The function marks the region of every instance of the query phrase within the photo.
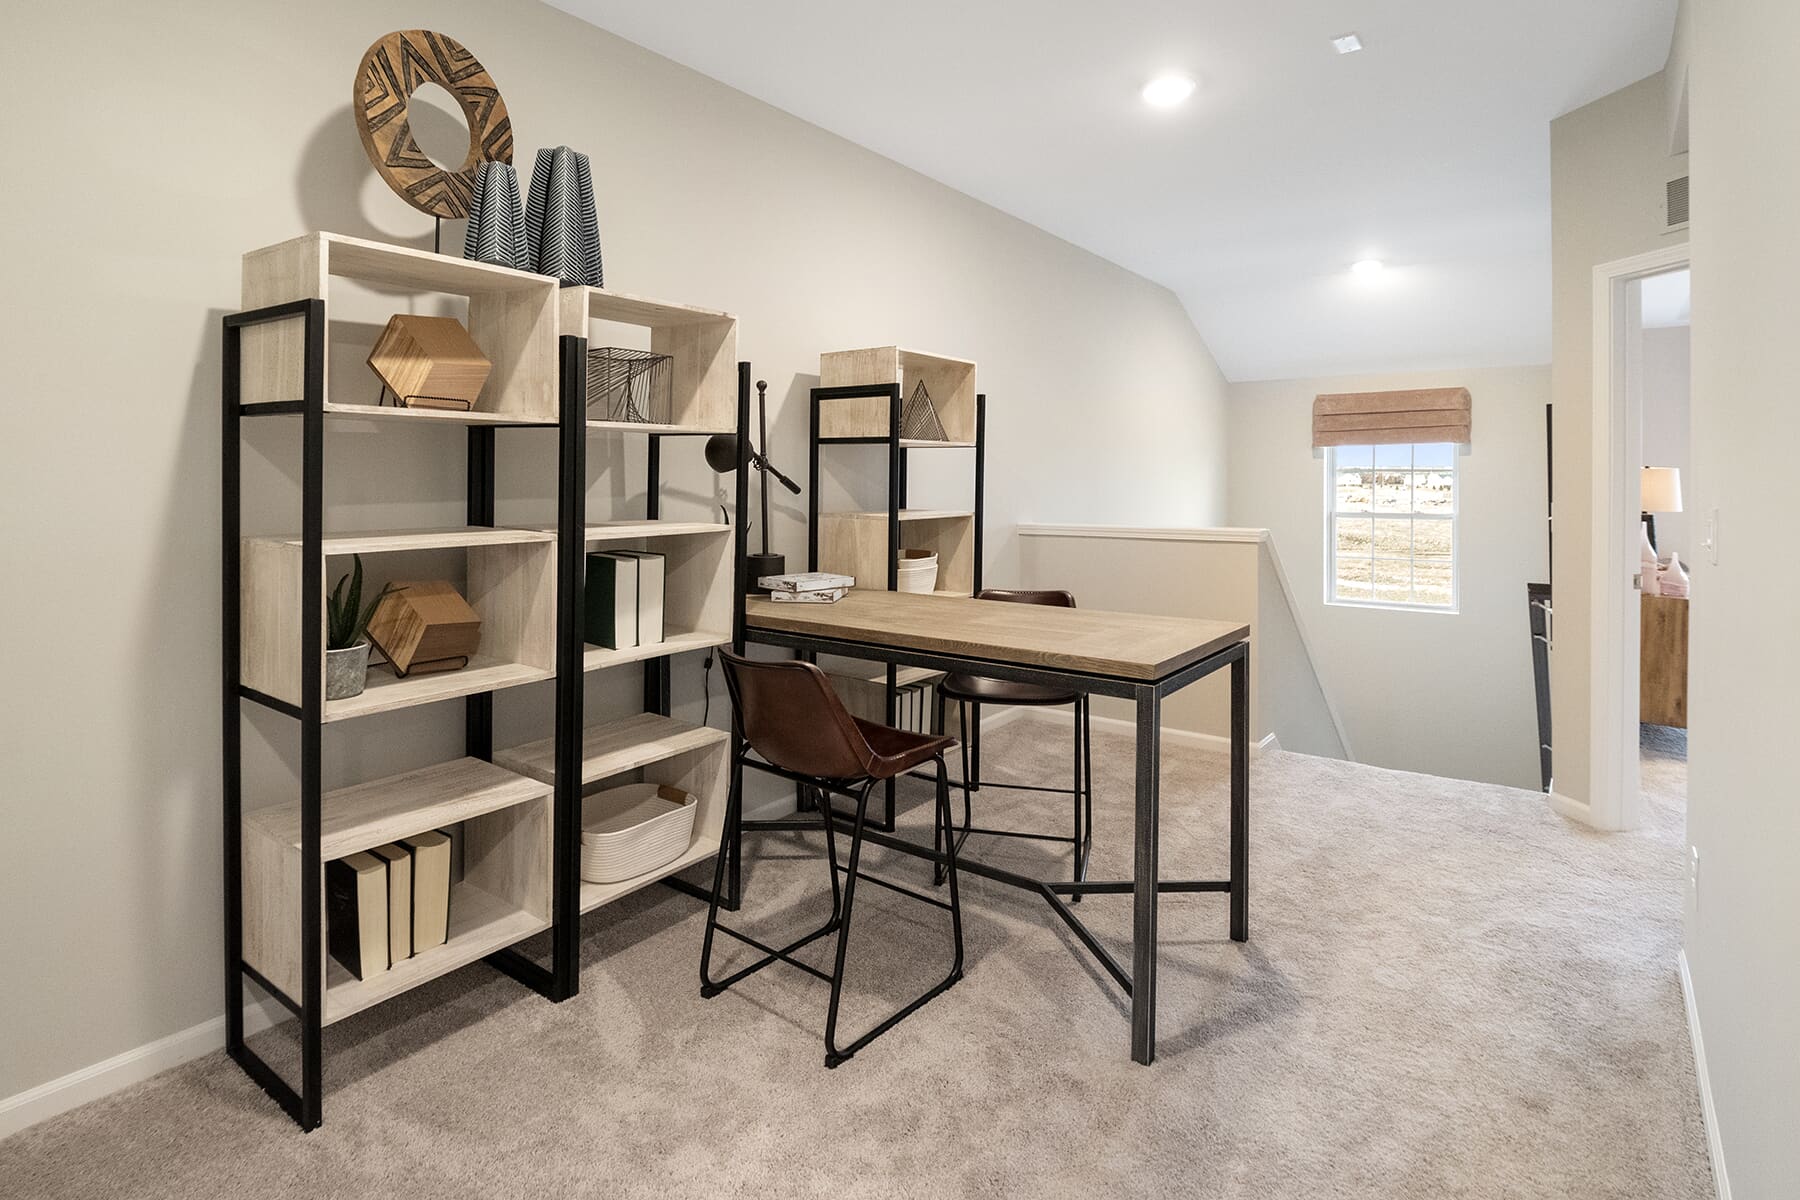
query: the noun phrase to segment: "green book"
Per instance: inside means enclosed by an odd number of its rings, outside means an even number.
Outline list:
[[[584,607],[584,638],[587,643],[609,649],[631,648],[639,644],[637,623],[638,560],[628,555],[609,552],[595,552],[587,555]]]

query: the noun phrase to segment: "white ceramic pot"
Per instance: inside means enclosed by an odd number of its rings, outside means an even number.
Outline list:
[[[365,640],[352,647],[327,651],[325,696],[327,700],[351,698],[361,694],[365,687],[371,643]]]
[[[897,578],[897,590],[902,592],[929,593],[935,591],[938,569],[937,555],[933,552],[902,549],[898,565]]]

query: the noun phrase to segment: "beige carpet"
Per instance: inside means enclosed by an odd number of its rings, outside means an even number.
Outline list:
[[[1672,830],[1679,842],[1684,829],[1687,797],[1687,730],[1679,728],[1640,724],[1640,791],[1646,802],[1647,821]]]
[[[0,1191],[8,1197],[949,1196],[1468,1197],[1707,1197],[1711,1185],[1677,972],[1679,824],[1612,838],[1583,832],[1551,814],[1539,795],[1278,753],[1254,764],[1252,941],[1231,944],[1220,895],[1164,900],[1159,1061],[1148,1069],[1129,1062],[1126,1005],[1037,900],[968,880],[968,977],[838,1071],[822,1069],[823,985],[778,967],[710,1002],[698,998],[696,970],[703,914],[694,901],[659,887],[586,920],[582,995],[554,1007],[479,964],[327,1030],[326,1126],[304,1137],[219,1053],[0,1142]],[[859,906],[847,1023],[937,971],[948,933],[938,913],[869,888]],[[1166,869],[1224,873],[1224,759],[1173,748],[1165,755]],[[750,918],[794,930],[821,915],[825,881],[817,840],[769,837],[749,882]],[[1129,872],[1130,740],[1096,735],[1101,825],[1094,870],[1103,878]],[[990,738],[986,761],[1061,774],[1065,738],[1023,723]],[[984,797],[987,818],[1063,823],[1065,799]],[[1130,901],[1104,897],[1082,908],[1124,957]],[[1050,850],[1008,845],[1009,860],[1060,869]]]

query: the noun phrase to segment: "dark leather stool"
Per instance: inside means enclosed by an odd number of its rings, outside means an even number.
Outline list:
[[[755,661],[720,651],[740,744],[782,775],[802,785],[816,800],[826,837],[833,902],[828,923],[784,947],[775,948],[718,922],[728,854],[723,846],[717,860],[700,966],[702,996],[710,998],[774,961],[781,960],[831,984],[825,1039],[825,1066],[834,1068],[962,977],[963,943],[954,846],[947,851],[942,869],[949,881],[949,903],[860,871],[867,804],[874,785],[935,761],[937,768],[936,834],[941,846],[949,843],[952,825],[944,751],[956,743],[951,738],[899,730],[854,718],[844,707],[821,670],[802,661]],[[837,1046],[836,1031],[856,886],[860,877],[950,912],[955,954],[947,977],[846,1046]],[[763,957],[719,981],[710,976],[710,960],[715,932],[724,933],[764,953]],[[839,867],[836,849],[837,815],[830,800],[832,794],[847,795],[856,801],[847,866]],[[835,966],[829,975],[792,957],[796,950],[835,931],[837,935]],[[725,818],[725,830],[736,829],[741,813],[742,771],[736,769]]]
[[[1073,880],[1079,882],[1086,878],[1092,838],[1091,734],[1088,696],[1036,684],[1000,680],[953,672],[938,684],[935,729],[943,731],[946,701],[956,701],[963,734],[962,773],[964,818],[953,845],[958,852],[970,833],[1068,843],[1073,847]],[[1067,789],[1037,785],[982,783],[979,777],[979,724],[982,705],[1038,706],[1074,705],[1073,787]],[[1071,836],[972,827],[972,793],[985,787],[1069,794],[1072,798],[1073,826]],[[976,598],[982,600],[1071,608],[1076,607],[1072,593],[1060,590],[1023,590],[983,589]],[[1070,899],[1079,903],[1079,894]]]

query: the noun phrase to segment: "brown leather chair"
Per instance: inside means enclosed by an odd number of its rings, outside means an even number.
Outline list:
[[[963,735],[962,757],[963,823],[954,840],[957,851],[971,833],[1069,843],[1073,848],[1073,879],[1078,882],[1086,879],[1093,829],[1089,700],[1086,695],[1037,684],[1007,681],[960,673],[949,674],[938,684],[935,729],[944,730],[945,702],[956,701]],[[981,782],[979,771],[981,709],[983,705],[1056,706],[1073,704],[1074,746],[1072,787],[1068,789],[1046,786]],[[1070,836],[973,827],[971,794],[985,787],[1069,794],[1072,798],[1073,826]],[[1071,592],[1060,590],[983,589],[976,598],[982,600],[1068,608],[1077,607]],[[1070,899],[1079,903],[1079,894]]]
[[[756,661],[721,651],[739,745],[761,757],[758,768],[793,780],[815,799],[826,837],[833,900],[832,915],[826,924],[779,950],[718,922],[728,852],[718,854],[701,958],[702,997],[710,998],[778,959],[829,982],[831,989],[825,1036],[827,1068],[838,1065],[962,977],[963,943],[954,846],[944,853],[941,867],[949,881],[949,903],[872,875],[869,880],[950,912],[955,953],[950,971],[942,981],[843,1048],[837,1045],[836,1030],[856,888],[869,798],[874,785],[935,761],[937,769],[936,835],[940,845],[949,845],[952,825],[944,751],[956,743],[951,738],[892,729],[851,716],[820,669],[803,661]],[[715,932],[724,933],[762,952],[764,956],[721,980],[712,979],[710,962]],[[837,935],[835,966],[830,976],[792,957],[796,950],[835,931]],[[830,801],[834,793],[854,798],[855,807],[847,865],[839,867],[836,843],[839,815]],[[726,831],[737,830],[742,814],[742,763],[756,761],[745,758],[735,765],[725,821]]]

